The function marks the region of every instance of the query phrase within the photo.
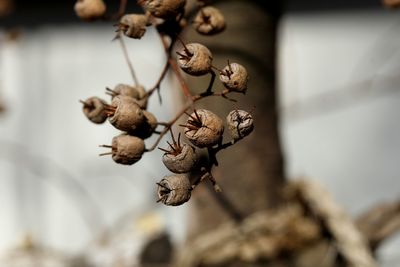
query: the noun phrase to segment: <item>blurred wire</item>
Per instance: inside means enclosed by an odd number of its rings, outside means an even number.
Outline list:
[[[43,180],[51,184],[57,185],[60,190],[65,194],[68,199],[75,202],[75,206],[78,210],[81,216],[86,223],[87,227],[92,234],[96,234],[103,228],[104,224],[100,208],[90,196],[88,191],[80,184],[79,180],[75,177],[66,169],[56,163],[52,159],[36,154],[31,154],[25,146],[4,140],[0,140],[0,159],[11,162],[19,167],[27,169],[38,178]],[[48,170],[49,167],[56,171],[60,175],[56,176],[48,176],[44,170]]]
[[[296,101],[280,108],[280,111],[283,116],[283,118],[289,121],[297,121],[311,118],[321,116],[346,108],[351,108],[358,104],[369,100],[373,100],[379,97],[387,96],[395,94],[400,91],[400,76],[375,75],[373,78],[346,86],[340,89],[333,90],[313,96],[305,100]],[[380,86],[375,86],[378,78],[381,82]]]

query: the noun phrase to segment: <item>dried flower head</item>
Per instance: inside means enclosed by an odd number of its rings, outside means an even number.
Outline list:
[[[254,126],[254,122],[252,116],[249,112],[242,110],[232,110],[228,115],[226,119],[228,127],[230,134],[234,140],[239,140],[250,134],[253,130]]]
[[[225,29],[226,26],[225,19],[222,13],[216,8],[211,6],[207,6],[205,7],[200,9],[195,18],[193,22],[193,25],[198,33],[205,35],[210,35],[217,34],[221,32]]]
[[[125,96],[115,96],[111,104],[107,109],[108,114],[110,123],[116,128],[123,131],[129,132],[134,131],[142,125],[145,121],[145,117],[142,110],[133,98]]]
[[[122,31],[123,32],[125,36],[132,38],[139,39],[145,34],[146,30],[146,26],[150,26],[150,22],[148,16],[141,14],[128,14],[123,16],[120,20],[119,24],[117,24],[118,31]]]
[[[187,175],[181,174],[175,174],[173,175],[165,176],[158,184],[157,182],[158,188],[158,195],[159,199],[158,202],[161,202],[166,205],[172,206],[176,206],[181,205],[189,200],[191,196],[192,187],[189,179]]]
[[[194,169],[197,164],[199,158],[194,148],[187,144],[180,144],[180,133],[176,142],[171,130],[172,139],[173,143],[167,142],[169,146],[169,149],[158,148],[166,153],[161,157],[164,164],[171,172],[176,173],[187,173],[194,170]]]
[[[219,77],[221,81],[228,90],[231,91],[243,93],[246,93],[247,89],[248,75],[247,70],[241,65],[237,63],[229,63],[228,61],[228,64],[221,72]]]
[[[219,143],[222,139],[224,128],[223,121],[215,114],[208,110],[204,109],[200,109],[194,111],[189,117],[185,125],[180,125],[186,128],[184,128],[185,135],[191,143],[200,148],[211,147]]]
[[[198,76],[206,74],[210,72],[212,65],[212,55],[209,49],[205,46],[201,44],[197,43],[192,43],[184,46],[182,50],[176,53],[179,55],[178,63],[181,69],[185,72],[191,75]]]
[[[83,105],[83,112],[88,119],[92,122],[98,124],[104,123],[107,118],[106,108],[107,104],[105,101],[97,97],[90,97],[84,101],[80,101]]]
[[[113,160],[117,163],[125,165],[131,165],[135,163],[140,160],[145,150],[145,145],[143,140],[137,137],[124,134],[122,134],[117,136],[112,139],[112,146],[106,145],[102,145],[101,147],[111,148],[111,152],[100,154],[102,156],[111,154]]]
[[[177,17],[177,15],[183,13],[184,7],[186,3],[186,0],[140,0],[140,3],[144,4],[145,9],[148,11],[155,17],[166,19],[173,19]]]
[[[82,18],[81,19],[89,21],[103,17],[106,11],[106,6],[103,0],[78,0],[75,4],[74,9],[78,17]]]

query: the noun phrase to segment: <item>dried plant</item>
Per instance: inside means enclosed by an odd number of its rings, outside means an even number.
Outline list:
[[[212,52],[204,45],[197,43],[186,43],[178,36],[188,25],[185,15],[185,0],[168,0],[163,1],[141,0],[136,2],[143,8],[144,14],[125,14],[126,1],[121,1],[120,13],[110,16],[105,15],[106,7],[102,0],[78,0],[75,6],[76,14],[84,20],[104,19],[116,17],[121,18],[115,26],[117,34],[115,38],[120,41],[134,80],[135,85],[119,84],[113,89],[107,88],[106,93],[112,97],[111,104],[97,97],[91,97],[82,102],[84,115],[95,124],[104,123],[107,119],[116,129],[126,132],[113,138],[111,145],[100,145],[111,150],[99,155],[112,155],[112,159],[118,164],[131,165],[139,161],[144,153],[149,153],[158,147],[163,137],[170,131],[172,142],[167,142],[168,148],[158,148],[164,152],[162,160],[167,169],[175,174],[165,176],[158,184],[158,201],[167,205],[181,205],[189,200],[191,193],[201,181],[210,180],[218,192],[220,189],[212,174],[212,168],[217,165],[217,154],[220,150],[228,148],[252,132],[253,128],[253,120],[250,113],[240,110],[230,112],[226,121],[232,140],[224,143],[223,136],[225,124],[221,118],[209,110],[196,108],[196,103],[205,98],[216,96],[226,100],[237,101],[227,96],[233,93],[246,93],[248,78],[246,68],[237,63],[229,63],[221,69],[213,65]],[[128,58],[123,37],[139,39],[145,34],[148,26],[155,26],[167,54],[167,62],[155,85],[146,90],[139,83],[131,63]],[[148,99],[153,96],[155,91],[160,89],[160,85],[170,68],[179,82],[186,101],[181,110],[168,122],[159,122],[155,116],[147,110]],[[224,16],[217,8],[207,5],[202,1],[197,1],[198,10],[192,25],[197,32],[203,35],[214,35],[223,31],[226,26]],[[181,71],[192,76],[201,76],[209,74],[211,77],[209,87],[200,94],[192,94]],[[181,134],[175,139],[172,129],[182,116],[187,116],[186,123],[180,124],[187,141],[181,140]],[[216,76],[219,78],[225,89],[220,92],[214,91],[213,87]],[[143,140],[155,134],[159,135],[155,143],[151,145],[145,144]],[[201,148],[208,152],[208,160],[204,162],[199,160]],[[177,58],[172,54],[177,41],[182,47],[176,51]],[[188,179],[190,173],[197,173],[197,177]]]

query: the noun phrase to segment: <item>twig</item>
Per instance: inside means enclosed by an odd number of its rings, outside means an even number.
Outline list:
[[[117,35],[121,45],[121,47],[123,51],[124,56],[127,63],[133,80],[136,87],[140,84],[137,77],[132,64],[129,58],[128,52],[124,41],[123,38],[123,36],[120,31]]]
[[[356,223],[358,227],[364,235],[368,240],[371,248],[374,251],[388,238],[392,236],[396,233],[400,231],[400,199],[392,202],[379,204],[380,205],[375,206],[357,218]]]
[[[184,79],[174,58],[168,55],[168,60],[169,64],[172,68],[173,71],[181,86],[181,88],[185,96],[189,99],[191,99],[192,96],[190,92],[189,88]],[[158,32],[162,43],[167,53],[168,53],[169,49],[170,49],[168,44],[165,39],[165,36],[159,32]],[[173,43],[174,42],[171,42],[171,47]]]

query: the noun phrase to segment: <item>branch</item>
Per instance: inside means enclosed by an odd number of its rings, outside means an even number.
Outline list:
[[[356,223],[359,228],[364,235],[368,240],[371,248],[374,252],[387,238],[389,238],[400,231],[400,199],[391,203],[383,203],[376,206],[372,208],[357,218]]]
[[[138,87],[140,84],[137,77],[132,64],[129,57],[127,49],[125,43],[123,39],[123,36],[121,32],[118,32],[117,38],[119,39],[121,46],[121,47],[123,51],[124,57],[127,63],[133,80],[136,87]]]

